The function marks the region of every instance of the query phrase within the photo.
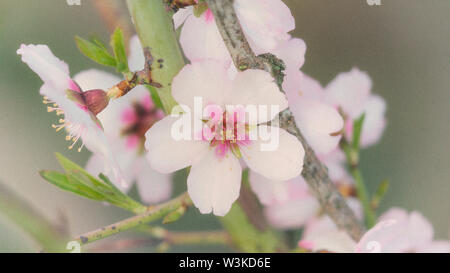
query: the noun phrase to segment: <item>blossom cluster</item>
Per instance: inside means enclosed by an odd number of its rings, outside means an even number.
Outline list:
[[[372,91],[372,82],[367,73],[356,68],[339,74],[325,86],[300,70],[305,62],[306,45],[304,41],[289,34],[295,27],[295,21],[288,7],[280,0],[235,0],[234,5],[238,18],[251,48],[256,54],[271,53],[281,59],[285,66],[282,93],[269,72],[251,69],[239,71],[235,68],[217,27],[212,11],[207,9],[198,15],[191,6],[180,10],[174,15],[174,27],[181,28],[180,42],[184,55],[190,62],[180,71],[171,84],[172,96],[181,106],[167,116],[155,104],[145,86],[137,86],[127,95],[116,99],[103,91],[122,80],[114,74],[92,69],[70,76],[67,64],[55,57],[46,45],[22,45],[17,52],[44,83],[40,90],[49,111],[61,116],[60,124],[53,127],[58,131],[64,128],[67,132],[67,140],[73,141],[72,147],[79,140],[93,153],[85,168],[93,174],[106,173],[122,191],[127,191],[135,180],[143,201],[152,205],[170,197],[172,190],[171,173],[190,166],[187,184],[189,196],[201,213],[213,213],[219,216],[225,216],[239,196],[243,169],[248,167],[251,188],[264,206],[264,213],[272,227],[283,229],[304,228],[299,247],[310,251],[367,252],[449,251],[449,242],[433,242],[433,230],[427,220],[417,212],[408,213],[400,209],[392,209],[381,216],[377,225],[368,231],[360,242],[354,242],[345,232],[338,229],[328,216],[323,215],[319,203],[311,193],[301,174],[305,152],[298,139],[281,128],[268,125],[282,111],[289,107],[295,119],[296,124],[322,162],[327,166],[330,177],[360,220],[363,216],[360,202],[356,196],[353,178],[346,169],[346,158],[340,144],[351,141],[356,120],[364,115],[359,147],[365,148],[375,144],[380,140],[386,125],[386,102]],[[145,59],[139,40],[136,36],[130,39],[129,67],[133,71],[143,70]],[[269,150],[261,148],[270,140],[260,134],[252,138],[254,131],[271,132],[270,137],[277,137],[276,148]],[[197,97],[206,104],[205,111],[191,113]],[[256,106],[256,118],[249,119],[247,109]],[[195,121],[203,125],[199,131],[190,127]],[[276,106],[277,111],[265,111],[271,107]],[[174,132],[186,137],[174,138]]]

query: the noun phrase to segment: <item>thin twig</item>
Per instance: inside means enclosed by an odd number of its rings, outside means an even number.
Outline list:
[[[108,237],[115,234],[161,218],[180,207],[185,206],[189,206],[193,204],[187,193],[185,193],[173,199],[161,204],[155,206],[151,206],[146,212],[124,220],[118,222],[96,230],[80,235],[74,239],[81,244],[85,244]]]
[[[131,90],[138,85],[149,85],[158,88],[162,87],[162,85],[154,81],[152,75],[152,67],[153,59],[149,47],[144,47],[143,51],[145,58],[145,64],[144,69],[139,71],[133,72],[127,75],[126,79],[120,82],[112,87],[107,91],[107,95],[111,98],[118,98],[127,94]]]
[[[319,160],[296,125],[292,114],[288,108],[279,115],[279,126],[298,138],[305,150],[305,159],[302,174],[316,198],[318,199],[324,210],[333,220],[339,228],[344,229],[354,240],[359,240],[364,232],[364,228],[355,216],[340,193],[329,177],[327,169]],[[233,6],[233,0],[205,0],[213,13],[217,25],[236,67],[240,70],[244,70],[249,68],[258,69],[262,69],[272,73],[272,64],[266,60],[258,57],[253,53],[243,32]]]

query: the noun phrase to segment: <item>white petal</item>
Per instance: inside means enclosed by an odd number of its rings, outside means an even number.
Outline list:
[[[240,147],[244,159],[250,169],[270,179],[281,181],[291,179],[300,175],[303,165],[303,161],[305,152],[301,144],[298,139],[283,129],[279,129],[263,125],[258,126],[259,132],[269,132],[269,134],[273,133],[269,141],[263,140],[261,137],[261,133],[258,134],[258,140],[252,140],[250,145]],[[274,150],[268,150],[268,148],[274,148]]]
[[[362,130],[361,139],[361,147],[367,147],[376,143],[380,140],[381,137],[386,126],[386,120],[385,116],[386,106],[384,99],[379,96],[375,95],[371,95],[368,100],[365,107],[365,117]]]
[[[184,67],[173,80],[172,85],[172,92],[173,96],[178,103],[186,105],[194,112],[194,98],[202,98],[203,107],[200,111],[208,104],[214,104],[222,107],[226,94],[230,92],[231,88],[231,82],[227,76],[227,72],[225,66],[219,62],[211,60],[207,60],[200,62],[195,62]]]
[[[284,202],[289,200],[289,195],[288,190],[287,181],[277,181],[271,180],[251,170],[250,169],[249,178],[250,186],[262,204],[267,205],[271,205],[277,203]]]
[[[138,36],[134,35],[130,40],[129,45],[129,52],[130,52],[128,60],[128,64],[131,71],[138,71],[143,69],[144,68],[145,60],[142,47]]]
[[[210,11],[206,11],[201,17],[189,16],[186,20],[181,31],[180,38],[180,43],[183,49],[184,54],[191,62],[206,59],[213,59],[224,62],[229,63],[231,62],[231,58],[220,34],[213,18],[209,18]]]
[[[47,45],[32,45],[34,44],[26,45],[22,44],[18,50],[17,49],[17,54],[22,55],[22,61],[26,63],[35,73],[37,73],[44,83],[51,86],[60,93],[65,94],[65,90],[69,88],[70,75],[69,77],[69,69],[67,64],[56,57],[53,54]]]
[[[238,17],[244,31],[253,49],[257,55],[268,52],[275,48],[278,42],[284,40],[288,40],[290,36],[287,33],[295,28],[295,20],[291,13],[289,8],[280,0],[238,0],[233,3]]]
[[[299,99],[295,105],[291,105],[290,108],[294,116],[296,124],[304,135],[306,139],[316,153],[323,154],[329,153],[337,147],[342,135],[340,132],[344,126],[344,122],[340,114],[336,109],[318,101],[309,99]]]
[[[286,67],[286,71],[292,70],[297,71],[303,66],[305,59],[306,45],[304,41],[300,39],[296,38],[292,38],[292,39],[284,41],[278,44],[276,48],[270,52],[283,61]]]
[[[327,95],[326,100],[331,104],[342,108],[343,111],[352,119],[356,119],[363,113],[364,107],[369,97],[372,85],[371,80],[367,73],[363,72],[356,68],[354,68],[349,72],[341,73],[331,82],[330,82],[326,88]]]
[[[153,125],[146,133],[146,138],[145,147],[148,152],[147,157],[152,168],[162,173],[169,173],[186,167],[191,165],[201,158],[208,150],[209,145],[205,142],[191,139],[192,140],[175,140],[171,134],[172,127],[177,118],[168,116]]]
[[[271,225],[277,228],[286,229],[299,228],[318,213],[320,208],[320,205],[314,196],[310,196],[303,198],[290,200],[287,202],[281,204],[277,204],[266,207],[265,212],[267,219]]]
[[[190,7],[179,9],[173,16],[174,28],[177,29],[184,23],[188,16],[193,15],[193,8],[192,6],[188,6]]]
[[[85,90],[99,89],[106,90],[116,84],[122,80],[120,78],[110,73],[95,69],[88,69],[90,70],[85,70],[78,73],[73,77],[76,83],[80,86],[82,90],[87,91]]]
[[[113,167],[112,167],[107,164],[111,164],[107,159],[105,162],[105,157],[97,153],[93,153],[89,159],[86,165],[86,170],[93,175],[97,176],[101,173],[107,176],[114,185],[122,191],[126,193],[131,187],[135,179],[134,171],[132,173],[132,168],[134,164],[135,160],[135,154],[127,153],[121,153],[115,150],[114,155],[120,155],[120,157],[116,157],[118,169],[120,165],[120,173],[123,177],[123,180],[127,183],[121,183],[123,182],[115,175]],[[112,164],[116,164],[115,162]]]
[[[166,174],[162,174],[152,169],[145,160],[146,159],[142,158],[137,161],[136,171],[137,177],[136,181],[139,190],[139,194],[142,200],[147,204],[156,204],[163,201],[167,200],[171,196],[172,190],[172,186],[171,175]]]
[[[230,154],[222,158],[218,158],[212,150],[204,158],[193,165],[187,180],[189,194],[195,206],[199,208],[200,212],[205,214],[213,211],[214,215],[223,216],[230,210],[233,203],[239,196],[242,169],[237,158]]]
[[[280,92],[272,76],[266,71],[250,69],[243,72],[237,73],[233,83],[232,91],[227,98],[227,103],[232,105],[255,106],[258,110],[258,116],[257,123],[263,123],[272,120],[277,114],[287,108],[288,106],[287,100],[284,94]],[[268,112],[263,111],[258,107],[265,106]]]
[[[300,246],[315,251],[325,250],[335,252],[341,252],[346,253],[353,252],[356,244],[346,233],[345,231],[339,230],[331,219],[327,216],[323,216],[309,222],[306,227],[302,236],[302,239],[299,243]]]

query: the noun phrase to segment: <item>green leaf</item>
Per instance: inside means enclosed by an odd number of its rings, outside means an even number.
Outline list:
[[[354,121],[353,126],[352,146],[353,149],[357,151],[359,150],[360,140],[362,129],[365,117],[365,114],[362,114],[358,119]]]
[[[65,170],[66,174],[50,171],[41,171],[41,176],[46,180],[64,190],[69,191],[84,197],[98,201],[105,201],[111,203],[111,204],[136,213],[141,213],[146,211],[147,207],[134,200],[122,192],[110,181],[108,177],[103,174],[99,174],[100,180],[94,177],[81,167],[59,153],[55,153],[57,159],[61,166]]]
[[[79,185],[76,184],[70,181],[68,177],[64,174],[54,171],[53,171],[44,170],[39,172],[42,178],[54,185],[66,191],[72,192],[81,196],[91,199],[95,199],[93,196],[86,192],[81,189],[80,189]]]
[[[97,43],[94,43],[77,36],[76,35],[75,40],[75,41],[79,50],[87,57],[98,63],[103,65],[108,66],[116,67],[116,61],[114,57],[107,51],[107,49]]]
[[[378,208],[381,201],[383,199],[389,188],[390,183],[389,180],[385,179],[387,180],[383,180],[378,187],[371,201],[371,207],[375,210]]]
[[[125,73],[129,71],[128,64],[127,56],[126,54],[123,35],[122,31],[120,28],[116,28],[111,38],[110,44],[113,50],[116,62],[116,68],[118,72]]]

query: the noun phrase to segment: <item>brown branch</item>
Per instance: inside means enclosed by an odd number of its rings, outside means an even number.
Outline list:
[[[153,58],[148,47],[143,49],[145,58],[145,66],[143,70],[131,73],[125,79],[109,89],[107,92],[108,97],[113,98],[118,98],[127,94],[131,90],[138,85],[150,85],[161,89],[162,85],[158,83],[153,81],[152,74],[152,69],[151,67],[153,62]]]
[[[344,229],[354,240],[359,240],[364,232],[364,228],[347,204],[345,200],[329,177],[327,168],[322,164],[297,127],[292,114],[288,108],[279,115],[279,126],[298,138],[305,150],[305,156],[302,174],[314,195],[316,196],[325,212],[329,215],[340,229]],[[232,0],[205,0],[214,15],[216,23],[236,67],[240,70],[244,70],[250,68],[263,70],[274,73],[273,64],[268,59],[257,57],[251,49],[248,42],[245,37],[234,9]]]

